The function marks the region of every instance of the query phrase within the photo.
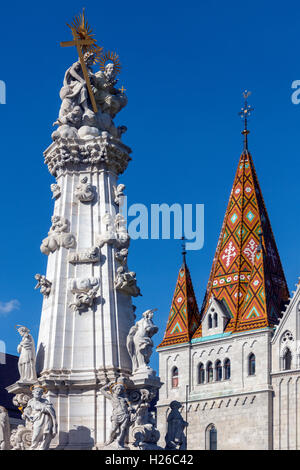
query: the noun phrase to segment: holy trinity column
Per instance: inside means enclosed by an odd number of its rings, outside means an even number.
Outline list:
[[[124,218],[119,212],[125,186],[117,180],[127,167],[131,151],[121,140],[126,127],[115,125],[114,118],[128,102],[123,88],[117,88],[117,76],[121,68],[117,54],[105,51],[97,45],[83,14],[70,25],[74,40],[60,45],[76,47],[80,59],[67,69],[60,92],[61,105],[58,117],[54,124],[58,126],[52,135],[53,142],[44,153],[45,161],[56,182],[50,185],[53,193],[54,209],[48,234],[42,242],[40,249],[48,258],[46,276],[37,275],[38,284],[44,296],[37,349],[37,370],[40,383],[48,389],[50,399],[56,410],[59,432],[52,445],[74,448],[89,448],[107,440],[111,411],[110,403],[100,391],[101,387],[108,383],[115,383],[120,376],[127,377],[131,374],[132,364],[126,345],[127,336],[135,318],[132,297],[140,295],[134,272],[129,270],[127,264],[129,238]]]

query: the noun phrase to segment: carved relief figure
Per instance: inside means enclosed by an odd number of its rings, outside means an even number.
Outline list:
[[[29,400],[28,404],[23,413],[22,418],[31,422],[33,426],[32,433],[32,441],[30,449],[33,450],[48,450],[52,439],[54,438],[57,432],[57,425],[55,409],[54,408],[50,401],[43,397],[43,388],[38,386],[33,388],[32,392],[33,398]]]
[[[71,308],[77,313],[82,313],[80,312],[88,307],[92,307],[94,301],[97,295],[98,290],[99,286],[99,278],[83,278],[81,279],[74,279],[70,280],[70,289],[75,295],[74,302],[70,303],[69,306]]]
[[[8,414],[7,410],[2,406],[0,406],[0,450],[9,450],[10,448],[10,426]]]
[[[138,448],[142,450],[149,450],[158,448],[157,444],[156,444],[160,436],[159,432],[156,428],[156,423],[151,411],[149,409],[151,404],[151,400],[155,397],[155,390],[142,389],[139,403],[137,407],[132,431],[132,435],[135,441],[134,441],[133,445]]]
[[[125,266],[121,266],[117,268],[117,274],[116,278],[114,282],[115,289],[119,290],[123,292],[128,295],[130,295],[136,297],[140,295],[141,295],[140,290],[136,283],[136,273],[131,271],[127,273],[124,267]]]
[[[111,425],[110,435],[105,445],[108,446],[115,442],[117,449],[125,449],[125,439],[128,432],[131,421],[131,411],[133,411],[131,408],[128,400],[125,396],[125,388],[123,384],[118,382],[115,384],[107,384],[100,388],[100,392],[108,399],[112,402],[112,406]]]
[[[100,260],[100,256],[98,247],[92,247],[84,251],[76,253],[69,253],[68,260],[71,264],[90,263],[95,263],[99,261]]]
[[[127,248],[123,248],[120,250],[115,252],[115,258],[122,266],[126,266],[127,264],[128,250]]]
[[[80,181],[80,183],[77,187],[76,186],[75,195],[79,201],[84,203],[89,202],[91,202],[95,197],[95,190],[93,186],[88,181],[88,177],[84,176]]]
[[[44,295],[42,296],[48,297],[51,291],[51,289],[52,283],[46,279],[47,278],[43,275],[37,274],[34,276],[37,281],[37,283],[34,289],[36,289],[40,288],[40,292]]]
[[[19,381],[24,383],[28,382],[31,383],[37,381],[36,368],[35,347],[33,338],[29,332],[30,331],[27,327],[23,326],[19,326],[18,331],[22,338],[20,343],[17,348],[17,350],[20,355],[18,362],[18,367],[20,375]]]
[[[153,345],[152,336],[158,331],[158,327],[152,321],[154,310],[148,310],[143,313],[142,319],[138,320],[135,325],[131,327],[127,339],[127,348],[132,361],[133,369],[133,373],[145,370],[153,370],[148,366],[153,349]]]
[[[174,400],[170,404],[171,411],[168,416],[167,421],[168,427],[167,434],[165,438],[166,442],[166,449],[173,450],[186,450],[186,437],[184,432],[188,424],[182,417],[179,410],[182,406],[180,402]]]
[[[75,247],[76,243],[75,238],[73,234],[69,233],[69,222],[65,218],[60,216],[55,215],[51,217],[52,225],[48,233],[48,237],[43,240],[40,248],[41,252],[47,255],[55,251],[62,246],[68,249]]]

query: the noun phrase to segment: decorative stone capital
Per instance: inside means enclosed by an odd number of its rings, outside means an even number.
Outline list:
[[[68,139],[60,138],[48,147],[44,153],[45,164],[47,164],[50,173],[56,177],[65,170],[76,171],[90,170],[94,168],[105,168],[117,174],[123,173],[126,169],[131,158],[129,155],[131,153],[131,149],[125,145],[119,140],[111,136],[107,132],[103,132],[100,136],[87,141],[81,139],[69,138]]]

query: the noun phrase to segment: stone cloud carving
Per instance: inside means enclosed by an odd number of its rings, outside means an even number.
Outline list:
[[[75,238],[73,234],[69,233],[69,222],[63,217],[54,215],[51,219],[52,225],[48,233],[48,237],[43,240],[40,248],[41,252],[47,255],[54,252],[62,246],[68,249],[70,248],[74,248],[76,244]]]
[[[132,361],[133,371],[133,375],[145,372],[150,375],[155,375],[154,370],[148,366],[153,348],[152,336],[158,332],[158,328],[152,321],[154,310],[148,310],[143,313],[142,317],[130,330],[127,339],[127,348]]]
[[[74,253],[69,253],[68,260],[71,264],[93,263],[96,263],[100,261],[100,257],[99,248],[97,247],[92,247],[90,248],[85,250],[85,251]]]
[[[20,355],[18,362],[18,367],[20,375],[19,381],[25,383],[32,383],[36,382],[37,378],[36,371],[36,367],[35,348],[34,341],[27,327],[19,325],[17,330],[22,338],[20,343],[17,348],[17,350]]]
[[[80,184],[76,187],[75,194],[76,198],[81,202],[85,203],[93,201],[95,197],[95,189],[92,185],[92,184],[88,182],[88,177],[84,176],[80,181]]]
[[[36,289],[40,288],[40,292],[42,293],[44,297],[48,297],[51,291],[51,288],[52,284],[49,280],[48,281],[44,275],[37,274],[34,276],[37,281],[35,288]]]

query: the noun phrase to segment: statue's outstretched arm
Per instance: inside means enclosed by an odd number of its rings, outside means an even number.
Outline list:
[[[105,384],[104,386],[100,388],[100,393],[106,397],[107,399],[111,399],[112,397],[111,393],[108,392],[108,387],[109,389],[110,384]]]

